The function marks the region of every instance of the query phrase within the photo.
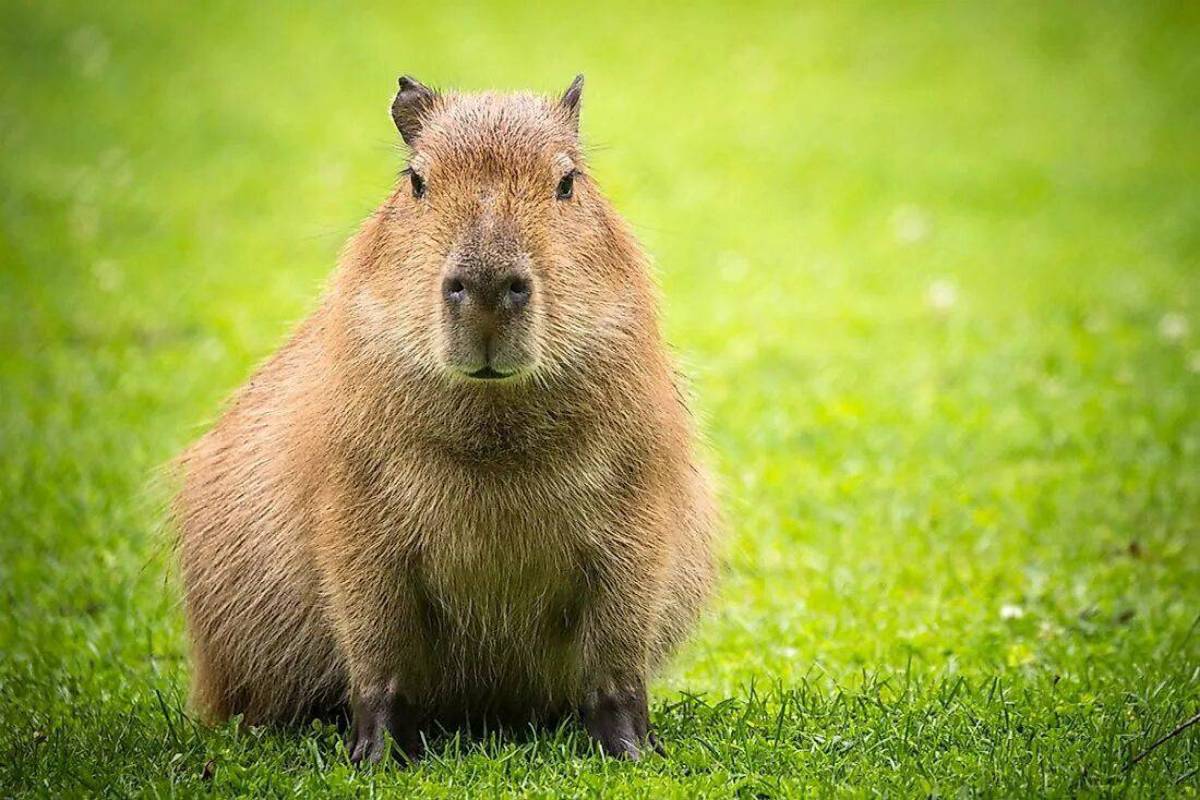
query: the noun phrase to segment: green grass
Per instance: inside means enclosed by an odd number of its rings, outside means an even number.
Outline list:
[[[304,4],[82,4],[0,1],[0,795],[405,794],[518,793],[622,796],[947,795],[1197,794],[1200,726],[1180,734],[1128,771],[1130,757],[1200,709],[1200,35],[1197,5],[1145,2],[771,6],[591,7],[553,13],[512,6],[339,8]],[[214,417],[221,401],[311,307],[341,243],[383,195],[403,162],[385,109],[400,71],[446,86],[563,89],[577,70],[588,74],[583,126],[597,176],[654,254],[664,290],[664,326],[692,374],[726,495],[730,525],[722,590],[692,642],[655,686],[653,715],[672,753],[634,765],[602,761],[572,727],[526,739],[442,740],[419,768],[354,772],[333,729],[204,728],[187,716],[183,627],[151,476]]]

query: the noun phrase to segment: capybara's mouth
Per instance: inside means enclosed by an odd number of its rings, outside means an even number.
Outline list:
[[[495,370],[489,366],[486,366],[474,372],[468,373],[468,377],[475,379],[486,380],[496,380],[511,377],[512,373],[502,373]]]

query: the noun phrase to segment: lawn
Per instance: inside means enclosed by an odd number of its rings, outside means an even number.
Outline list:
[[[1200,6],[1186,3],[864,3],[589,6],[549,13],[517,3],[490,6],[289,4],[78,4],[0,1],[0,795],[459,795],[463,792],[634,797],[835,795],[1192,795],[1200,791],[1200,725],[1176,735],[1131,767],[1133,757],[1200,710]],[[204,727],[188,715],[183,627],[157,469],[212,421],[222,401],[312,306],[344,240],[385,194],[404,160],[386,108],[400,72],[438,85],[562,90],[577,71],[588,75],[582,123],[594,174],[656,258],[667,334],[692,378],[728,514],[722,587],[692,641],[653,686],[652,714],[670,753],[634,764],[602,760],[573,726],[524,738],[441,739],[417,768],[351,769],[335,728]]]

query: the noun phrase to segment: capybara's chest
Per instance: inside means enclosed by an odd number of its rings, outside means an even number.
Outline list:
[[[497,636],[511,630],[529,633],[548,625],[550,630],[562,629],[562,605],[576,605],[585,588],[590,565],[618,514],[613,505],[612,496],[595,470],[583,477],[578,469],[563,469],[553,474],[531,470],[488,476],[450,473],[443,475],[436,497],[412,497],[410,501],[420,508],[417,569],[433,613],[445,624],[465,633]]]
[[[563,611],[577,603],[585,588],[586,523],[568,508],[536,507],[527,504],[524,508],[457,514],[455,526],[431,533],[424,543],[420,564],[422,582],[435,619],[449,635],[495,639],[569,632]]]
[[[543,531],[541,537],[491,529],[460,532],[445,549],[436,549],[422,561],[421,573],[426,605],[426,625],[438,683],[444,698],[475,708],[490,708],[511,703],[552,706],[569,695],[578,673],[578,627],[587,597],[586,573],[569,547],[555,534]]]
[[[382,460],[382,468],[364,474],[369,490],[360,507],[376,510],[377,527],[390,541],[403,541],[408,553],[402,568],[412,570],[420,597],[431,676],[439,684],[441,696],[478,707],[499,699],[545,707],[569,696],[578,681],[582,650],[581,631],[594,590],[597,560],[612,554],[611,540],[624,517],[618,484],[622,475],[603,458],[543,461],[487,472],[480,466],[425,455],[418,471],[404,458]]]

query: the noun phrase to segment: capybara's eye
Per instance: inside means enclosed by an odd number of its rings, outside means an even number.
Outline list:
[[[574,169],[562,177],[556,189],[556,198],[560,200],[567,200],[571,198],[573,194],[573,188],[575,173]]]
[[[410,169],[409,172],[413,198],[420,199],[424,197],[426,192],[426,187],[424,179],[414,171]]]

